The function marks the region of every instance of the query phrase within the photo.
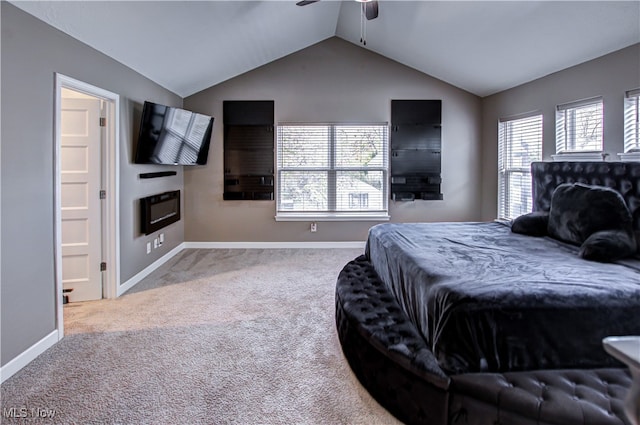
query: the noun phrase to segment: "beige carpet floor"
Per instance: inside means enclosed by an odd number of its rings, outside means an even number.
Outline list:
[[[2,423],[111,424],[397,424],[396,420],[373,400],[356,379],[343,356],[335,329],[334,308],[334,289],[337,276],[344,264],[362,252],[354,249],[248,249],[211,250],[192,249],[183,251],[118,299],[69,304],[64,308],[65,338],[1,385]],[[25,419],[10,418],[11,408],[28,413]],[[39,419],[33,417],[34,412],[53,413],[53,418]]]

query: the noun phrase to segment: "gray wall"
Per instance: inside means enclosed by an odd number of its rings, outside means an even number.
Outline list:
[[[181,107],[181,98],[104,55],[47,25],[4,1],[1,5],[1,135],[2,145],[1,168],[1,306],[1,362],[3,366],[55,329],[54,230],[54,158],[54,73],[58,72],[121,95],[120,173],[121,281],[125,281],[185,240],[183,222],[176,223],[165,230],[166,244],[151,255],[146,255],[145,238],[138,235],[137,199],[145,195],[184,187],[181,169],[176,177],[144,181],[138,178],[139,173],[161,168],[132,165],[133,143],[143,100],[149,100]]]
[[[482,186],[482,220],[489,220],[497,216],[497,132],[499,119],[532,111],[540,111],[543,115],[543,160],[550,160],[555,151],[555,105],[602,95],[604,104],[604,151],[610,154],[609,160],[619,160],[617,154],[624,151],[623,106],[625,91],[640,87],[640,43],[629,47],[503,92],[484,98],[482,107],[483,113]]]
[[[223,201],[223,143],[222,100],[275,100],[275,122],[390,122],[390,100],[395,99],[442,99],[442,169],[444,201],[420,201],[404,203],[390,203],[390,214],[394,222],[479,220],[481,164],[481,101],[478,97],[395,62],[337,38],[332,38],[184,99],[184,107],[216,116],[208,166],[185,170],[185,240],[190,241],[364,241],[373,222],[319,222],[317,234],[309,232],[309,222],[275,222],[275,201]]]

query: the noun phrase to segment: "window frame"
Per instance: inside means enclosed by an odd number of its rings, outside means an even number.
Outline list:
[[[507,129],[505,127],[510,125],[517,121],[521,121],[535,119],[539,120],[534,125],[538,127],[536,135],[539,135],[539,144],[538,149],[540,153],[539,157],[530,161],[542,161],[543,140],[544,136],[543,128],[544,122],[544,116],[542,112],[538,111],[534,111],[529,113],[498,119],[498,175],[497,218],[500,220],[509,220],[516,217],[509,217],[508,211],[509,207],[509,190],[511,177],[515,174],[523,174],[528,175],[529,181],[531,181],[531,171],[530,162],[528,167],[513,167],[509,166],[510,155],[509,151],[512,146],[513,135],[506,136]],[[531,204],[533,200],[528,200]]]
[[[602,96],[599,96],[562,104],[556,106],[556,156],[565,155],[575,155],[585,159],[592,155],[594,159],[601,159],[601,155],[604,150],[604,104]],[[600,146],[596,149],[579,149],[575,147],[576,141],[576,132],[577,121],[575,116],[581,109],[585,109],[592,106],[597,106],[601,112],[599,124],[599,138]],[[568,131],[570,125],[572,131]],[[573,144],[573,148],[569,147]]]
[[[354,123],[350,122],[342,123],[328,122],[306,122],[302,123],[282,122],[276,126],[277,135],[276,168],[276,221],[307,221],[311,220],[318,221],[386,221],[390,219],[389,212],[389,126],[387,122]],[[307,126],[312,127],[328,127],[328,159],[327,166],[299,167],[281,166],[281,133],[283,128],[288,126],[301,127]],[[337,165],[338,157],[337,153],[339,149],[336,131],[338,127],[365,127],[367,126],[384,127],[382,154],[382,165],[366,167],[342,166]],[[347,211],[337,210],[337,187],[338,173],[351,171],[373,171],[382,173],[382,209],[369,211]],[[288,171],[306,171],[327,173],[327,209],[314,211],[290,211],[282,208],[282,174]]]

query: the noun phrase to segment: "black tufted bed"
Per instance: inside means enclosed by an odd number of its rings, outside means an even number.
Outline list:
[[[399,419],[407,423],[434,425],[553,425],[629,425],[622,411],[623,400],[632,380],[627,369],[604,352],[601,338],[612,335],[640,335],[640,261],[637,252],[607,260],[588,261],[589,250],[584,247],[594,240],[584,236],[585,241],[559,240],[550,224],[561,209],[557,186],[578,183],[615,189],[629,223],[615,223],[635,242],[640,230],[640,163],[586,162],[532,163],[535,223],[544,215],[544,231],[536,237],[513,233],[508,223],[441,223],[385,224],[372,227],[364,254],[347,264],[339,275],[336,290],[336,321],[343,352],[356,376],[375,398]],[[596,236],[596,248],[611,231],[608,227]],[[606,216],[613,207],[607,203],[603,211],[597,211],[597,219]],[[574,198],[570,198],[569,209],[581,208]],[[604,240],[605,254],[617,251]],[[613,233],[613,243],[618,243],[618,233]],[[589,197],[590,209],[598,206]],[[572,224],[570,231],[581,234]]]

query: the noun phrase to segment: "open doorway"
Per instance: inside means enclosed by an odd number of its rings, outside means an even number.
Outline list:
[[[60,74],[56,74],[55,111],[55,251],[57,306],[57,326],[59,338],[63,338],[63,301],[84,301],[116,297],[119,277],[118,165],[119,103],[118,95]]]

